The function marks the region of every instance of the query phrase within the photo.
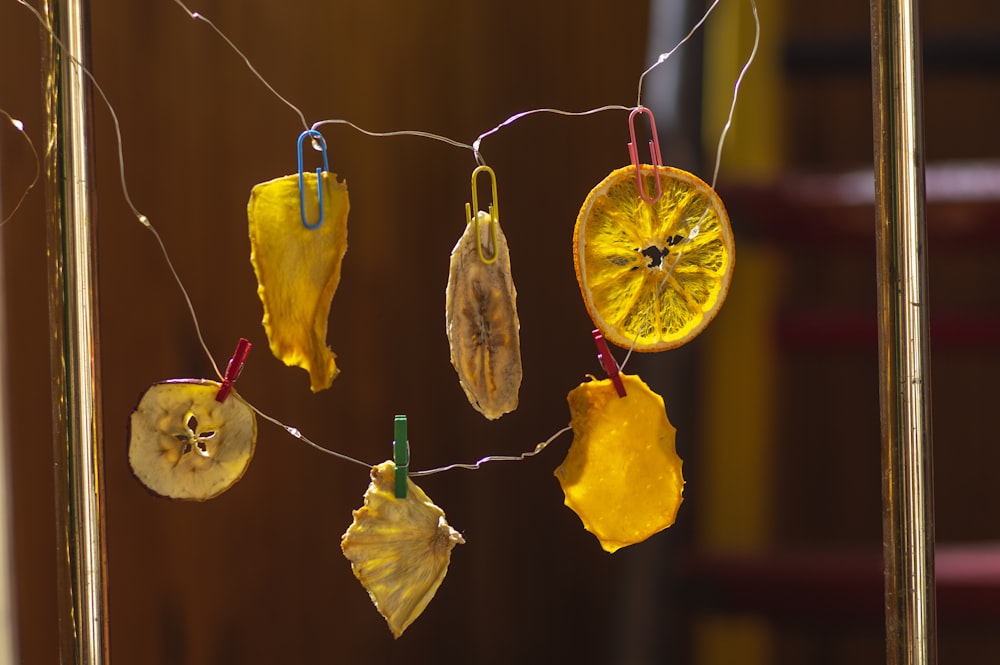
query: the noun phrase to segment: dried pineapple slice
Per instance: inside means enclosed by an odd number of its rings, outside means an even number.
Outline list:
[[[478,211],[477,223],[469,224],[452,251],[446,297],[446,330],[449,342],[452,362],[469,403],[491,421],[517,408],[522,373],[519,339],[519,322],[516,307],[516,290],[512,281],[508,247],[499,223],[493,224],[489,213]],[[491,264],[483,262],[477,249],[476,228],[483,253],[488,257],[497,256]],[[496,233],[496,247],[493,247],[491,225]]]
[[[610,379],[589,381],[572,390],[568,395],[574,439],[564,462],[555,472],[565,494],[565,502],[581,519],[585,528],[596,536],[605,550],[612,553],[625,546],[640,542],[673,524],[681,502],[684,482],[681,471],[682,462],[675,450],[675,429],[668,420],[662,398],[654,392],[637,376],[620,374],[628,395],[620,399]]]
[[[398,638],[422,612],[433,597],[446,574],[452,549],[457,544],[465,542],[461,534],[448,525],[444,514],[413,481],[408,479],[406,499],[396,499],[394,491],[395,466],[390,460],[374,467],[371,472],[371,482],[365,494],[363,507],[353,512],[353,522],[342,537],[342,550],[351,563],[353,572],[367,591],[379,612],[385,618],[394,637]]]
[[[221,385],[215,381],[184,379],[154,384],[144,393],[129,422],[129,462],[134,474],[147,488],[160,495],[172,498],[203,501],[221,494],[241,478],[253,457],[256,438],[256,418],[249,406],[232,391],[222,404],[215,399]]]
[[[334,355],[325,343],[331,302],[340,280],[342,261],[347,249],[347,219],[350,205],[346,183],[338,182],[335,174],[324,172],[322,177],[324,215],[322,223],[314,229],[306,228],[302,222],[297,173],[256,185],[252,191],[248,206],[251,259],[259,285],[258,292],[264,308],[263,323],[273,355],[290,366],[300,366],[309,372],[313,393],[328,388],[338,372]],[[319,219],[316,191],[317,174],[305,173],[307,219]]]

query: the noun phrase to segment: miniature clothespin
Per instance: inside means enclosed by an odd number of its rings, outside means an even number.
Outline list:
[[[626,397],[626,391],[620,376],[618,364],[612,356],[606,341],[599,329],[595,329],[591,332],[598,351],[597,357],[620,397]]]
[[[496,261],[498,257],[497,236],[497,228],[499,221],[499,212],[496,177],[491,167],[484,165],[479,165],[471,174],[472,202],[466,204],[467,224],[475,224],[475,234],[479,258],[485,264],[490,264]],[[477,179],[480,174],[485,172],[489,175],[492,193],[492,201],[488,207],[488,211],[490,215],[490,234],[493,251],[492,257],[486,257],[483,248],[478,226],[478,213],[479,209],[477,187]]]
[[[394,434],[393,449],[395,469],[395,498],[400,499],[405,499],[407,495],[407,485],[409,462],[409,447],[407,429],[407,417],[403,415],[396,415],[394,421]]]
[[[313,129],[308,129],[300,134],[297,144],[298,170],[298,179],[300,202],[300,212],[303,225],[309,229],[315,229],[323,223],[324,217],[323,187],[322,174],[329,170],[326,143],[321,133]],[[319,144],[322,157],[323,167],[316,169],[319,218],[317,222],[311,224],[308,220],[306,212],[303,153],[303,142],[307,136],[311,138],[313,142]]]
[[[638,106],[632,110],[629,116],[629,128],[631,141],[628,145],[631,162],[636,170],[636,178],[639,196],[644,201],[651,204],[659,200],[662,195],[662,189],[659,178],[658,169],[663,166],[660,148],[654,116],[650,110],[643,106]],[[640,164],[636,142],[635,123],[635,115],[647,114],[650,125],[652,138],[649,142],[650,155],[653,167],[654,180],[656,184],[656,194],[655,198],[650,198],[645,191],[641,175]]]
[[[246,359],[252,347],[251,342],[244,338],[240,338],[233,355],[227,365],[226,371],[222,383],[216,396],[216,401],[221,403],[226,400],[233,387],[234,382],[238,379],[241,373]]]

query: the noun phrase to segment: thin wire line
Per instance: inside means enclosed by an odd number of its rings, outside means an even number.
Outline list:
[[[35,174],[33,179],[24,191],[11,212],[0,223],[0,227],[4,226],[7,222],[11,220],[20,208],[40,178],[41,172],[41,164],[39,156],[33,141],[24,129],[23,124],[20,120],[13,118],[6,110],[0,109],[0,113],[6,116],[16,130],[23,135],[28,144],[34,158],[35,164]]]
[[[734,91],[727,119],[720,136],[716,154],[716,161],[711,184],[714,191],[719,171],[723,147],[726,137],[732,123],[737,100],[744,76],[755,59],[758,51],[761,29],[756,0],[750,0],[755,24],[755,35],[752,50],[741,70],[734,85]]]
[[[241,397],[242,401],[259,416],[283,429],[289,434],[305,443],[320,452],[370,469],[373,465],[342,453],[337,452],[322,446],[314,442],[301,433],[297,428],[286,425],[277,419],[263,412],[246,400]]]
[[[470,150],[474,150],[473,146],[469,144],[449,138],[449,137],[428,132],[416,130],[401,130],[382,132],[376,132],[365,129],[350,121],[342,119],[329,119],[316,122],[312,125],[312,129],[328,124],[339,124],[346,125],[359,132],[368,136],[377,137],[415,136],[439,141],[456,147]]]
[[[501,129],[525,117],[536,114],[547,113],[571,117],[591,115],[611,110],[628,111],[633,109],[622,105],[606,105],[584,111],[567,111],[551,108],[542,108],[529,110],[514,114],[493,128],[480,134],[471,147],[474,151],[477,162],[481,165],[486,165],[480,153],[480,145],[485,138],[496,133]]]
[[[520,455],[512,456],[498,455],[486,456],[473,463],[469,464],[457,463],[442,467],[422,471],[410,472],[409,476],[414,477],[425,476],[456,469],[478,470],[484,464],[488,462],[499,461],[520,461],[536,455],[543,451],[547,446],[564,433],[571,430],[572,426],[566,426],[558,431],[546,440],[536,445],[535,448]]]
[[[641,102],[643,85],[644,80],[647,74],[651,73],[654,69],[663,63],[670,57],[693,36],[707,19],[720,0],[714,0],[700,20],[694,25],[684,38],[679,41],[676,45],[667,52],[661,53],[654,64],[649,67],[639,76],[636,107],[643,106]]]
[[[66,52],[65,46],[46,19],[39,11],[24,0],[15,0],[33,14],[67,58],[76,65],[92,84],[107,108],[113,121],[115,132],[120,181],[124,200],[139,222],[152,232],[158,243],[168,266],[181,292],[190,313],[198,340],[219,379],[224,378],[204,339],[199,321],[188,292],[175,268],[163,241],[159,234],[152,225],[147,216],[140,212],[133,202],[127,185],[122,133],[117,113],[103,89],[91,72],[76,58]]]
[[[209,19],[198,12],[193,12],[180,0],[172,0],[178,5],[192,18],[204,22],[211,27],[214,32],[221,37],[232,50],[243,60],[247,67],[264,85],[268,90],[298,115],[303,126],[306,130],[310,129],[308,123],[302,111],[295,105],[277,91],[254,66],[246,55],[236,46],[234,42]]]
[[[713,174],[707,195],[706,207],[701,216],[677,248],[670,265],[658,283],[656,297],[657,301],[665,289],[677,266],[689,245],[698,237],[701,225],[707,217],[711,209],[712,196],[716,186],[721,163],[722,154],[728,132],[731,126],[737,101],[744,76],[756,58],[760,39],[760,23],[756,0],[750,0],[755,26],[755,36],[751,51],[741,68],[733,89],[733,94],[726,122],[721,132],[717,146]],[[719,1],[715,0],[706,13],[687,36],[669,52],[660,56],[658,62],[644,72],[643,77],[679,47],[705,20]],[[630,358],[635,347],[639,334],[638,332],[624,360],[618,368],[622,371]],[[640,96],[642,85],[640,76]],[[644,321],[640,330],[646,325]]]

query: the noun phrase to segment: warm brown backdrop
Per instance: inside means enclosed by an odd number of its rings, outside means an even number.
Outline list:
[[[871,129],[867,2],[835,4],[761,2],[766,53],[748,78],[732,135],[734,163],[719,187],[733,214],[740,254],[730,300],[707,333],[683,350],[631,362],[666,400],[689,482],[677,526],[641,545],[607,556],[566,507],[552,472],[562,459],[568,436],[531,461],[428,477],[420,483],[466,537],[435,600],[399,642],[393,640],[339,551],[339,540],[368,483],[365,469],[325,457],[262,422],[256,458],[241,483],[206,505],[173,503],[151,496],[129,475],[124,423],[141,393],[155,380],[211,375],[183,302],[151,235],[136,222],[122,199],[111,119],[100,103],[95,107],[112,661],[170,665],[399,661],[414,663],[732,663],[706,654],[705,634],[736,650],[741,663],[881,662],[882,634],[877,586],[847,613],[774,613],[776,588],[753,599],[750,650],[741,623],[711,632],[725,601],[677,572],[725,533],[768,547],[879,552],[880,530],[872,216],[864,207],[793,213],[737,181],[766,176],[794,190],[793,174],[870,166]],[[525,377],[518,411],[489,424],[469,407],[450,366],[442,318],[448,254],[462,229],[473,160],[470,152],[418,138],[371,139],[345,127],[324,127],[332,170],[348,180],[352,205],[343,280],[332,307],[329,340],[343,372],[330,391],[311,396],[304,371],[282,367],[267,351],[246,233],[245,206],[253,184],[294,171],[298,117],[263,87],[212,31],[168,0],[93,4],[93,70],[120,115],[129,188],[136,204],[160,230],[200,316],[207,343],[221,364],[242,335],[256,344],[238,388],[253,403],[331,448],[374,462],[390,457],[393,414],[408,414],[415,466],[422,468],[527,450],[568,422],[565,395],[586,373],[599,371],[572,269],[571,234],[578,207],[591,187],[627,159],[624,113],[583,118],[531,117],[485,140],[483,152],[497,173],[520,310]],[[542,106],[579,110],[609,103],[633,104],[637,74],[646,67],[646,2],[345,2],[239,3],[206,0],[193,7],[214,20],[309,121],[344,117],[372,130],[421,129],[469,141],[514,113]],[[996,242],[994,209],[951,216],[932,210],[932,287],[935,407],[939,534],[946,542],[996,539],[993,478],[999,460],[991,414],[997,399]],[[39,186],[20,215],[2,229],[9,333],[18,610],[23,663],[57,663],[54,514],[43,200]],[[929,161],[998,157],[1000,136],[995,128],[1000,20],[992,0],[923,2],[928,35],[927,152]],[[23,120],[37,145],[43,143],[38,26],[29,13],[9,0],[0,3],[0,106]],[[943,662],[972,662],[996,651],[994,614],[942,615]],[[34,167],[20,136],[0,128],[3,202],[15,201]],[[764,478],[734,478],[763,496],[769,512],[753,516],[744,486],[715,476],[706,451],[747,458]],[[766,405],[765,446],[754,450],[740,428],[748,403]],[[743,152],[758,136],[776,139]]]
[[[222,364],[241,335],[256,344],[238,388],[250,401],[328,446],[375,463],[390,456],[393,414],[408,414],[415,467],[423,468],[529,449],[568,422],[565,393],[587,373],[598,371],[572,269],[571,232],[577,210],[588,189],[627,159],[624,113],[570,121],[538,116],[484,141],[483,152],[498,174],[503,215],[519,297],[525,377],[519,411],[489,424],[469,407],[449,364],[443,310],[449,251],[463,229],[472,153],[416,138],[372,139],[343,127],[325,127],[332,169],[348,181],[352,202],[347,260],[331,317],[329,340],[343,372],[329,392],[311,396],[304,372],[284,367],[267,352],[247,241],[245,207],[252,184],[294,171],[298,118],[260,85],[216,35],[168,1],[93,6],[93,70],[120,116],[129,189],[136,204],[160,230],[200,316],[206,341]],[[151,496],[131,477],[125,458],[125,422],[139,395],[152,382],[172,377],[211,376],[185,309],[152,236],[132,218],[121,196],[110,115],[98,104],[96,122],[111,642],[114,662],[211,664],[391,661],[426,662],[525,662],[560,651],[565,659],[604,659],[627,645],[621,586],[634,554],[606,555],[566,507],[552,473],[569,439],[530,462],[438,476],[421,482],[469,542],[455,553],[449,576],[425,615],[395,643],[339,551],[339,540],[368,483],[366,469],[322,456],[262,422],[257,454],[245,479],[218,500],[203,504],[172,503]],[[609,13],[596,3],[252,3],[207,2],[196,6],[232,38],[270,81],[312,120],[345,117],[371,130],[418,129],[469,141],[515,112],[541,106],[583,109],[607,103],[631,104],[645,59],[645,7],[641,2]],[[15,451],[23,658],[30,663],[55,662],[55,598],[48,400],[44,255],[40,191],[28,209],[6,229],[9,283],[15,287],[12,376],[18,388],[15,422]],[[4,3],[4,73],[19,82],[2,104],[25,118],[35,143],[41,142],[38,27],[26,10]]]

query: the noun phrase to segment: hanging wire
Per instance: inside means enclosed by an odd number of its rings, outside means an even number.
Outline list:
[[[246,66],[261,82],[269,91],[297,114],[305,130],[310,128],[304,114],[299,108],[278,92],[256,68],[245,54],[232,42],[230,38],[209,19],[198,12],[193,12],[180,0],[172,0],[178,5],[193,19],[206,23],[244,62]]]
[[[544,450],[547,446],[564,433],[572,430],[571,426],[566,426],[558,431],[546,440],[536,445],[533,449],[522,454],[513,456],[497,455],[486,456],[473,463],[468,464],[458,463],[427,470],[413,472],[409,472],[409,476],[425,476],[456,469],[478,470],[485,463],[496,461],[521,461],[527,458],[535,456]]]
[[[124,200],[139,222],[154,235],[170,270],[184,299],[191,317],[199,343],[207,356],[218,378],[222,380],[223,376],[218,364],[206,344],[197,315],[188,292],[171,259],[163,240],[146,215],[140,212],[133,202],[127,185],[122,132],[117,113],[103,89],[89,70],[77,59],[66,51],[65,46],[40,12],[24,0],[15,0],[30,11],[70,61],[77,65],[96,90],[109,112],[113,122],[115,132],[120,181]]]
[[[714,0],[701,18],[681,40],[672,48],[668,51],[660,54],[655,63],[648,67],[639,77],[636,106],[641,108],[642,104],[642,97],[643,85],[645,77],[659,66],[665,62],[699,30],[702,25],[708,18],[719,2],[719,0]]]
[[[294,111],[307,131],[328,124],[341,124],[370,137],[389,137],[412,136],[438,141],[459,148],[471,150],[479,165],[486,165],[480,149],[483,140],[522,119],[537,114],[553,114],[568,117],[581,117],[609,111],[630,111],[634,108],[616,104],[606,105],[583,111],[568,111],[551,108],[540,108],[516,113],[494,127],[480,134],[472,144],[424,131],[406,130],[375,132],[343,119],[320,120],[310,127],[301,109],[279,93],[226,34],[201,13],[192,11],[180,0],[172,0],[192,18],[206,23],[241,59],[254,76],[279,100]],[[197,315],[188,292],[172,262],[163,240],[146,215],[140,212],[133,202],[127,184],[122,133],[117,113],[103,89],[89,70],[73,57],[69,56],[87,77],[109,111],[114,125],[121,187],[125,202],[135,216],[154,236],[186,303],[199,342],[219,379],[223,380],[223,374],[205,342]],[[720,136],[711,187],[715,187],[724,143],[733,118],[736,102],[744,75],[755,58],[759,44],[760,26],[755,0],[751,0],[755,24],[755,36],[753,48],[737,79],[727,121]],[[485,463],[495,461],[520,461],[538,454],[557,438],[572,428],[564,427],[532,450],[516,456],[491,455],[469,464],[454,464],[434,469],[414,472],[410,476],[424,476],[459,468],[477,470]],[[318,451],[358,465],[372,467],[368,463],[323,447],[304,436],[297,428],[289,426],[266,414],[247,402],[248,406],[257,414]],[[643,83],[645,78],[691,38],[707,19],[720,0],[714,0],[706,12],[683,39],[669,51],[661,54],[653,64],[643,71],[638,80],[637,107],[641,105]],[[662,290],[682,255],[685,246],[697,237],[700,225],[709,212],[707,207],[702,217],[679,248],[676,258],[659,285]],[[64,46],[40,12],[24,0],[15,0],[31,12],[64,52]],[[628,362],[635,345],[634,341],[621,367]],[[36,153],[36,177],[28,189],[33,187],[38,178],[38,158]]]
[[[4,114],[11,124],[25,139],[30,149],[34,159],[35,167],[35,173],[31,182],[22,193],[17,203],[12,210],[0,223],[0,227],[4,226],[18,211],[40,178],[41,172],[41,164],[38,153],[32,140],[25,130],[23,123],[19,120],[13,117],[5,109],[0,109],[0,114]]]

